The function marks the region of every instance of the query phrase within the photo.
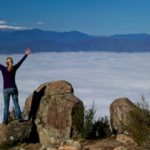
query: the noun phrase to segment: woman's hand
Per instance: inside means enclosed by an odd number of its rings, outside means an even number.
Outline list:
[[[25,51],[25,55],[29,55],[31,52],[32,51],[28,48],[26,48]]]

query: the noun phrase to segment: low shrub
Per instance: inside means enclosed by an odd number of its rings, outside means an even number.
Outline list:
[[[102,117],[97,120],[94,124],[93,129],[94,134],[95,132],[95,138],[104,138],[110,136],[111,134],[110,126],[109,121],[107,116],[103,117]]]
[[[93,138],[94,134],[93,131],[93,127],[95,122],[95,118],[96,110],[94,104],[94,102],[90,108],[85,110],[84,115],[84,124],[82,132],[82,137],[86,139],[90,139]]]
[[[82,132],[82,137],[86,139],[104,138],[105,137],[110,136],[111,132],[109,122],[108,117],[104,116],[106,117],[100,117],[100,118],[96,120],[95,114],[96,116],[96,111],[94,103],[93,103],[91,107],[90,108],[85,110],[84,117],[84,124]]]

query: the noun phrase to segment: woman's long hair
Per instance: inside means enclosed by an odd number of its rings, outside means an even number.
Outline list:
[[[11,57],[7,57],[6,61],[7,67],[7,69],[10,73],[13,69],[13,58]],[[9,60],[11,61],[8,61]],[[10,62],[11,62],[11,63],[10,64]]]

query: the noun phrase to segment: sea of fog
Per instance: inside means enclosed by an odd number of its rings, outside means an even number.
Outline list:
[[[117,98],[122,97],[127,97],[135,102],[140,101],[142,93],[149,102],[150,98],[150,53],[116,53],[94,52],[71,52],[67,53],[38,53],[32,54],[27,58],[23,64],[19,69],[17,73],[16,79],[19,91],[19,102],[22,110],[26,99],[41,83],[49,82],[55,80],[67,80],[73,85],[76,96],[83,100],[85,106],[90,107],[94,101],[94,103],[97,110],[97,116],[109,115],[109,106],[112,101]],[[3,82],[1,74],[0,76],[0,121],[2,120],[3,112]],[[15,63],[22,58],[23,54],[12,55]],[[0,63],[4,65],[7,55],[0,55]],[[11,102],[10,109],[12,109],[13,105],[12,100]]]

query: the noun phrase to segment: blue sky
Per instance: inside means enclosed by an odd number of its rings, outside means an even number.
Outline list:
[[[46,30],[59,31],[67,31],[76,30],[90,34],[101,35],[108,35],[126,33],[150,33],[150,0],[0,0],[1,4],[0,5],[0,28],[14,28],[18,29],[23,28],[38,28]]]

